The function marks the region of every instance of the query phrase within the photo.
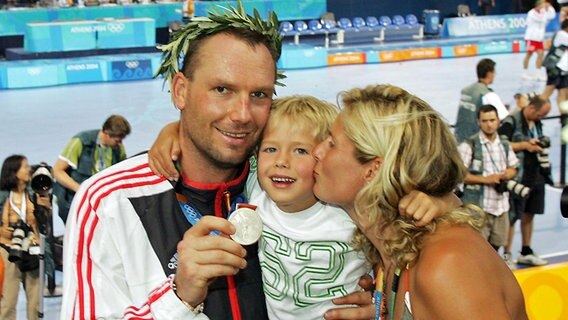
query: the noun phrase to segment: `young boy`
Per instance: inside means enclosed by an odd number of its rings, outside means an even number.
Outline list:
[[[251,168],[247,182],[247,190],[250,204],[257,206],[256,212],[261,216],[264,227],[258,250],[260,260],[268,313],[271,319],[321,319],[326,311],[338,307],[331,300],[359,290],[358,282],[362,275],[369,273],[371,268],[361,253],[355,252],[350,243],[356,227],[344,210],[318,201],[312,190],[314,182],[313,171],[315,160],[312,155],[312,149],[326,138],[339,110],[331,104],[310,96],[291,96],[274,100],[259,146],[256,158],[251,158]],[[150,162],[155,172],[171,177],[176,175],[171,169],[157,163],[167,164],[170,154],[175,154],[177,149],[177,125],[168,125],[160,134],[149,153]],[[448,208],[436,207],[439,203],[426,196],[419,200],[409,200],[408,211],[416,219],[428,212],[421,223],[430,221],[433,217],[438,216]]]
[[[313,171],[315,160],[312,155],[313,148],[327,137],[330,127],[338,113],[337,108],[328,103],[309,96],[293,96],[274,100],[268,122],[263,133],[258,151],[258,167],[255,174],[250,174],[247,185],[250,195],[250,203],[255,205],[264,225],[262,237],[259,243],[259,253],[268,313],[271,319],[297,319],[299,314],[304,319],[321,319],[324,312],[336,306],[330,301],[360,289],[357,284],[360,277],[371,269],[363,255],[357,253],[350,245],[355,226],[344,210],[319,202],[313,193]]]

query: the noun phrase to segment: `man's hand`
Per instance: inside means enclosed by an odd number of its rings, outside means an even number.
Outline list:
[[[516,173],[516,168],[507,168],[504,173],[503,175],[504,179],[503,180],[507,181],[513,179],[515,177]]]
[[[500,173],[498,174],[492,174],[484,177],[487,185],[492,185],[499,184],[503,179],[504,181],[504,175]]]
[[[333,303],[337,305],[348,305],[345,307],[328,310],[323,317],[328,320],[335,319],[375,319],[375,306],[373,303],[372,298],[374,287],[373,278],[367,274],[360,277],[358,284],[364,291],[359,291],[340,298],[332,299]]]
[[[372,300],[372,291],[358,291],[360,292],[355,292],[343,297],[337,298],[332,300],[335,305],[348,305],[344,307],[328,310],[324,315],[325,320],[340,319],[375,319],[375,305]]]
[[[532,153],[542,152],[544,150],[538,145],[538,141],[537,137],[525,142],[525,150]]]
[[[47,196],[43,196],[38,193],[36,193],[36,203],[41,206],[47,208],[51,209],[51,201],[49,195]]]
[[[236,231],[234,226],[225,219],[211,216],[205,216],[194,226],[185,232],[183,239],[178,244],[177,249],[179,254],[175,282],[177,288],[176,292],[178,297],[192,306],[196,306],[205,300],[208,290],[208,286],[216,277],[234,275],[246,267],[246,250],[239,244],[224,235],[210,235],[210,231],[218,231],[226,235],[232,234]]]

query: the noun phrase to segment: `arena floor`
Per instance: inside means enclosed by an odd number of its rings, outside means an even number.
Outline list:
[[[4,159],[11,154],[17,153],[26,155],[32,164],[44,161],[53,164],[70,137],[81,130],[99,128],[106,117],[114,113],[125,115],[132,125],[132,133],[125,141],[127,152],[131,156],[148,148],[163,125],[178,118],[178,112],[172,105],[162,79],[131,82],[73,85],[57,87],[0,91],[0,112],[4,120],[0,128],[0,158]],[[505,103],[513,103],[513,95],[517,92],[542,91],[544,82],[522,80],[520,76],[523,54],[503,54],[491,56],[412,61],[397,63],[342,66],[316,69],[287,71],[286,87],[278,88],[278,95],[309,94],[335,103],[337,92],[353,87],[379,83],[388,83],[400,86],[421,97],[442,113],[452,125],[455,121],[460,89],[476,80],[475,67],[478,60],[487,57],[496,61],[497,77],[492,87]],[[536,252],[542,256],[564,261],[568,252],[568,220],[561,217],[559,208],[560,190],[547,187],[546,213],[536,218],[533,245]],[[551,136],[553,144],[551,156],[555,181],[559,180],[559,160],[560,122],[556,119],[544,122],[546,135]],[[45,302],[45,319],[58,319],[61,298],[47,298]],[[17,319],[25,319],[24,295],[21,295]],[[513,250],[517,252],[520,248],[520,236],[518,227]],[[553,109],[549,116],[559,115],[554,102]],[[55,230],[62,233],[62,224]]]

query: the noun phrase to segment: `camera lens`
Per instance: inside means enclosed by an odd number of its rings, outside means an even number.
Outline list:
[[[32,175],[31,184],[32,189],[37,192],[42,191],[46,191],[51,189],[53,180],[49,169],[43,166],[39,166]]]

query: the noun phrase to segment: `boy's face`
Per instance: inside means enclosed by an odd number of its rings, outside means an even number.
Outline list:
[[[297,125],[293,127],[289,120],[283,119],[276,124],[269,122],[265,129],[259,150],[258,163],[258,171],[259,183],[281,210],[288,212],[297,212],[308,208],[317,202],[312,190],[314,184],[313,173],[315,161],[312,155],[312,150],[317,144],[315,136],[307,125]]]

